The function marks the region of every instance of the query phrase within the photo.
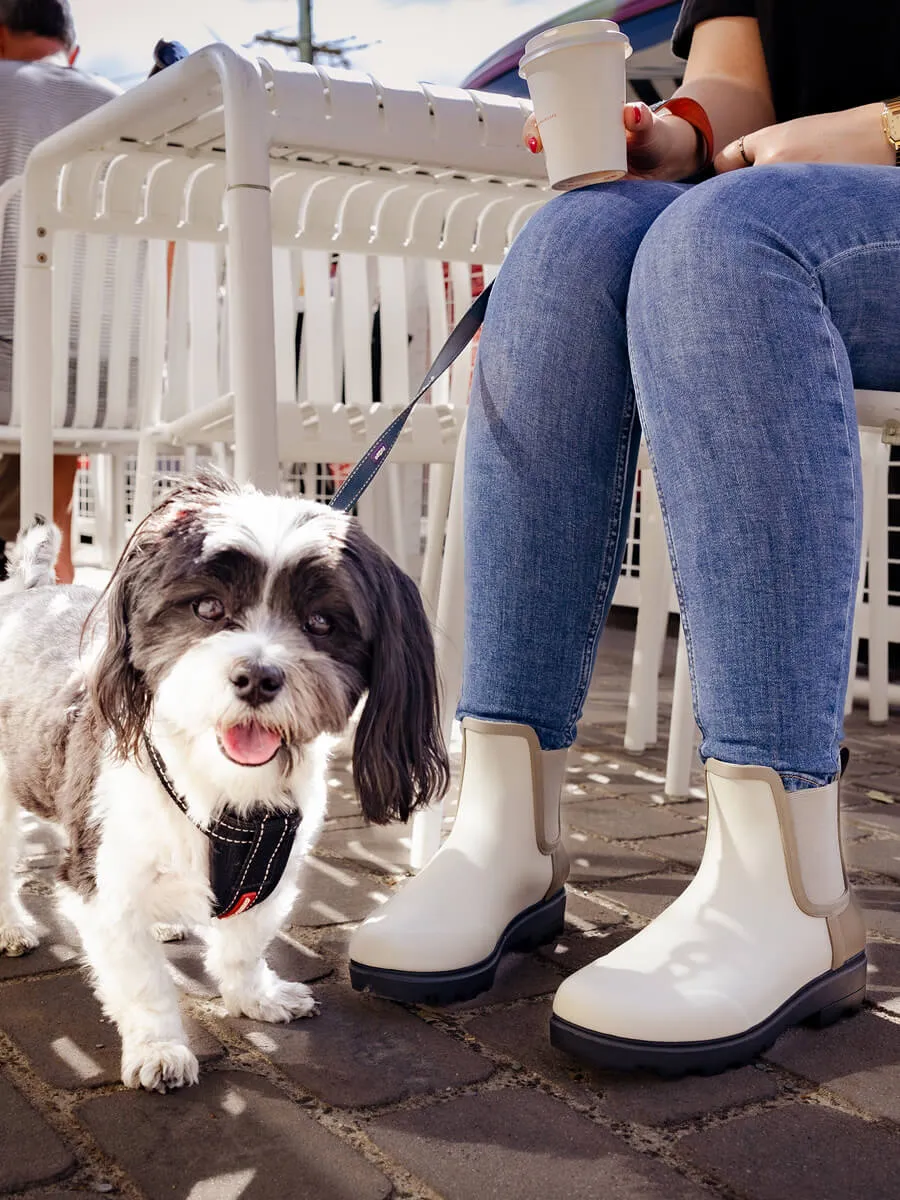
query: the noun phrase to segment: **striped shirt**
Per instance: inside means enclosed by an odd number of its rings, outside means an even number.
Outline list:
[[[44,139],[119,94],[121,90],[107,80],[65,66],[54,60],[27,62],[0,59],[0,184],[22,173],[31,149]],[[19,228],[19,197],[8,204],[0,250],[0,424],[9,424],[11,414],[12,360],[16,268]]]
[[[97,108],[121,91],[111,82],[49,60],[26,62],[0,60],[0,183],[22,173],[31,149],[48,136]],[[16,199],[8,208],[0,254],[0,340],[12,339],[15,290],[15,271],[19,226],[19,205]]]

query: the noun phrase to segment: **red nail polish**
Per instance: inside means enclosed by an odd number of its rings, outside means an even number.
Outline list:
[[[536,154],[538,151],[538,141],[536,137],[532,136],[527,139],[527,145],[531,153]]]
[[[634,120],[635,124],[640,124],[642,120],[642,111],[639,105],[633,105],[632,108]]]

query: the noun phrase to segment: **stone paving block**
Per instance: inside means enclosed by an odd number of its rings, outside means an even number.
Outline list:
[[[869,1001],[900,1016],[900,945],[870,940],[867,947],[868,961],[867,986],[867,997]]]
[[[550,1196],[572,1200],[694,1200],[711,1194],[649,1155],[637,1153],[623,1141],[549,1095],[533,1090],[502,1090],[476,1096],[468,1095],[413,1111],[396,1111],[372,1121],[367,1128],[373,1140],[424,1180],[446,1200],[547,1200]]]
[[[19,1045],[43,1080],[61,1088],[95,1087],[116,1082],[120,1079],[121,1043],[115,1026],[103,1016],[100,1006],[83,977],[79,973],[20,981],[3,989],[0,1005],[0,1027]],[[223,1049],[217,1040],[195,1021],[185,1016],[185,1026],[190,1045],[202,1063],[222,1056]]]
[[[199,1085],[162,1096],[140,1092],[107,1095],[81,1104],[77,1114],[105,1151],[114,1157],[137,1182],[148,1200],[292,1200],[386,1200],[392,1190],[390,1182],[351,1147],[326,1130],[268,1082],[256,1076],[235,1072],[212,1072],[202,1077]]]
[[[671,872],[664,872],[644,878],[632,879],[620,884],[613,884],[603,889],[603,896],[620,904],[636,915],[649,920],[660,914],[688,885],[692,876],[685,874],[678,874]]]
[[[566,974],[570,974],[611,951],[631,938],[636,931],[628,926],[621,926],[611,929],[585,932],[566,930],[561,937],[542,947],[538,952],[540,957],[562,969]],[[555,976],[554,990],[561,980],[559,976]]]
[[[900,1175],[900,1138],[864,1120],[820,1105],[797,1104],[756,1113],[689,1136],[678,1143],[676,1153],[713,1174],[745,1200],[843,1200],[862,1195],[868,1200],[896,1200]]]
[[[705,842],[705,831],[697,831],[679,836],[660,837],[636,843],[641,848],[670,860],[691,867],[699,866]]]
[[[399,1005],[356,993],[343,986],[325,985],[315,991],[322,1008],[318,1016],[281,1026],[236,1020],[229,1023],[282,1070],[285,1075],[323,1101],[341,1108],[391,1102],[417,1095],[485,1080],[493,1069],[488,1060]]]
[[[564,843],[570,858],[570,880],[575,881],[611,880],[632,875],[641,875],[666,868],[664,863],[626,847],[610,844],[594,836],[570,830],[564,837]]]
[[[360,808],[354,788],[349,758],[345,752],[334,756],[329,764],[327,779],[328,788],[326,813],[328,818],[361,816]]]
[[[576,929],[585,930],[603,928],[621,923],[622,917],[620,913],[602,903],[606,890],[599,891],[595,894],[582,895],[568,887],[566,899],[566,923]]]
[[[757,1065],[751,1065],[714,1076],[687,1076],[681,1079],[669,1080],[642,1073],[589,1072],[590,1084],[602,1094],[605,1112],[614,1119],[655,1126],[678,1124],[731,1108],[772,1099],[779,1093],[778,1081],[773,1072]]]
[[[865,1111],[900,1122],[900,1025],[866,1010],[822,1030],[798,1028],[786,1032],[766,1054],[766,1059],[826,1087],[831,1091]]]
[[[635,795],[647,792],[662,797],[666,771],[662,762],[657,766],[641,757],[634,757],[622,752],[610,755],[607,731],[603,731],[604,745],[591,749],[587,747],[576,748],[574,769],[571,763],[566,776],[567,783],[577,783],[587,795]],[[581,799],[569,793],[569,799]]]
[[[445,1011],[464,1012],[494,1004],[509,1002],[555,992],[561,981],[561,976],[548,965],[545,956],[535,953],[509,953],[502,957],[498,966],[492,987],[471,1000],[447,1005]]]
[[[845,833],[850,832],[850,836],[854,837],[861,833],[865,834],[877,830],[900,838],[900,809],[893,805],[875,804],[864,810],[853,811],[843,816],[842,821]]]
[[[613,840],[650,838],[689,832],[698,828],[698,823],[683,816],[671,807],[649,801],[645,798],[624,795],[613,798],[603,796],[588,801],[566,805],[563,815],[566,825],[592,832]]]
[[[311,855],[302,864],[299,879],[300,893],[288,922],[291,927],[319,927],[363,920],[391,895],[391,883],[386,879],[376,881],[370,876],[345,864]]]
[[[900,838],[887,836],[873,836],[862,841],[844,840],[845,859],[851,869],[863,870],[900,879]]]
[[[565,1088],[579,1101],[590,1104],[596,1102],[596,1094],[590,1086],[591,1076],[576,1061],[553,1048],[549,1040],[549,1023],[552,1011],[552,997],[548,996],[539,1001],[502,1008],[465,1019],[464,1029],[487,1047],[505,1055],[529,1071]]]
[[[51,1128],[14,1087],[4,1075],[0,1072],[0,1191],[12,1191],[62,1178],[76,1167],[75,1157]]]
[[[891,884],[862,882],[854,878],[854,890],[857,900],[863,909],[867,928],[870,934],[880,934],[900,939],[900,886]]]
[[[36,923],[38,934],[41,940],[38,948],[27,954],[15,957],[0,955],[0,981],[7,979],[56,971],[63,967],[77,965],[81,951],[79,938],[73,927],[59,915],[53,896],[22,893],[21,899],[24,906]]]
[[[578,1100],[588,1103],[600,1102],[611,1119],[651,1125],[676,1124],[745,1104],[772,1099],[778,1092],[778,1081],[770,1070],[750,1066],[711,1077],[690,1076],[677,1080],[666,1080],[640,1073],[623,1073],[593,1070],[551,1046],[549,1040],[549,1022],[552,1009],[549,1003],[519,1006],[473,1017],[466,1025],[467,1030],[487,1046],[506,1055],[526,1068],[567,1089]]]
[[[325,830],[316,841],[316,852],[330,860],[336,858],[357,863],[370,870],[390,875],[404,874],[410,870],[411,835],[411,825],[396,822],[385,826],[364,825],[351,830]]]
[[[875,789],[896,793],[900,785],[900,771],[894,763],[873,760],[868,754],[853,752],[853,742],[850,742],[851,752],[850,765],[847,775],[847,782],[861,790]],[[882,734],[866,743],[864,737],[855,742],[858,747],[870,746],[875,747],[883,755],[887,749]]]
[[[281,978],[289,981],[309,983],[324,978],[332,972],[332,967],[326,960],[287,934],[280,934],[270,945],[265,956],[267,963]],[[186,940],[166,943],[166,954],[177,984],[185,993],[203,998],[211,998],[219,995],[219,987],[206,972],[203,963],[204,944],[197,938],[189,936]]]

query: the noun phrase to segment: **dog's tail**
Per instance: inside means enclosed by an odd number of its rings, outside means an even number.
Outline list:
[[[29,528],[20,533],[15,543],[7,552],[8,578],[0,587],[0,594],[21,591],[56,584],[54,567],[61,546],[62,534],[56,525],[47,523],[44,518],[37,516]]]

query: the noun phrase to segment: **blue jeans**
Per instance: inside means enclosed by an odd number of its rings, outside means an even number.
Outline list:
[[[480,344],[469,417],[465,498],[466,634],[461,714],[530,724],[547,750],[573,741],[623,555],[641,426],[654,464],[687,641],[702,757],[775,768],[789,790],[826,784],[837,774],[859,558],[862,490],[853,386],[900,390],[900,169],[884,167],[782,165],[737,171],[693,187],[638,180],[588,188],[557,197],[529,220],[497,278]]]

